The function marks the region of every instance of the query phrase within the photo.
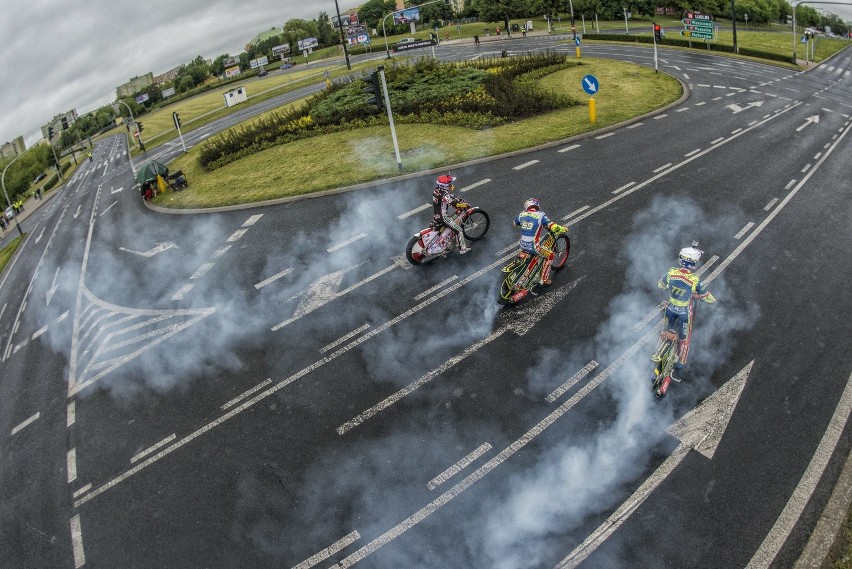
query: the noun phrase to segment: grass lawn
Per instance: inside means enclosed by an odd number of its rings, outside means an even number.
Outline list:
[[[603,87],[596,97],[597,124],[591,125],[587,105],[558,111],[491,129],[481,130],[424,124],[396,126],[404,172],[415,172],[508,152],[562,139],[617,123],[664,106],[678,99],[683,92],[680,83],[672,77],[635,64],[601,59],[583,59],[582,65],[546,76],[540,81],[546,88],[585,100],[589,97],[582,91],[581,80],[585,74],[595,74]],[[157,205],[180,208],[201,208],[247,203],[305,194],[398,175],[398,170],[388,125],[308,138],[262,151],[209,173],[200,169],[195,148],[169,165],[173,170],[182,169],[190,182],[190,188],[179,193],[169,192],[154,200]]]
[[[1,250],[0,251],[0,273],[2,273],[6,266],[9,262],[15,252],[22,241],[26,233],[24,235],[20,235],[17,237],[8,245]]]

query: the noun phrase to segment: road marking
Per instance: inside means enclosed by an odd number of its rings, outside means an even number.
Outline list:
[[[76,419],[76,404],[73,400],[67,404],[67,411],[66,426],[71,427],[75,423]]]
[[[227,242],[234,242],[240,239],[247,231],[247,229],[237,229],[227,240]]]
[[[763,569],[769,567],[793,529],[814,492],[837,445],[852,410],[852,375],[851,373],[845,388],[823,436],[809,464],[796,488],[768,534],[746,567],[746,569]]]
[[[645,123],[641,122],[637,122],[639,123],[635,123],[626,127],[627,129],[631,129],[636,128],[643,125]]]
[[[117,201],[115,201],[102,212],[101,211],[100,216],[102,216],[114,206],[119,202]]]
[[[778,202],[778,198],[772,198],[763,209],[765,210],[763,211],[768,211]]]
[[[419,212],[430,208],[432,204],[425,204],[397,216],[397,219],[403,219]]]
[[[31,338],[31,340],[33,340],[37,339],[37,338],[48,330],[48,325],[46,325],[34,332]]]
[[[73,497],[76,498],[91,489],[92,485],[93,484],[89,483],[84,486],[73,492]]]
[[[626,521],[693,449],[711,460],[724,433],[739,399],[754,362],[752,362],[701,403],[669,427],[667,431],[673,436],[681,440],[680,444],[666,459],[616,511],[565,558],[557,565],[556,569],[573,569],[580,565]]]
[[[740,132],[744,129],[740,128],[738,128],[732,131],[731,132],[732,135]]]
[[[77,479],[76,456],[76,447],[70,449],[67,453],[67,473],[68,483],[72,482]]]
[[[342,355],[413,315],[504,263],[514,255],[510,255],[500,259],[473,273],[447,289],[441,291],[383,324],[319,360],[273,385],[245,402],[161,450],[156,454],[147,458],[74,502],[74,507],[78,507],[120,483],[200,436],[222,424],[235,416],[324,365],[335,360]]]
[[[227,252],[231,247],[231,245],[225,245],[217,250],[213,255],[212,258],[215,260],[219,258]]]
[[[698,148],[684,155],[686,157],[690,157],[695,154],[696,154],[702,150],[703,149]]]
[[[501,452],[451,488],[412,515],[352,554],[343,559],[333,567],[346,568],[365,558],[430,516],[524,447],[553,424],[600,384],[628,359],[647,343],[656,337],[658,331],[653,329],[631,346],[624,353],[568,400],[562,404]]]
[[[168,437],[158,442],[130,458],[130,462],[131,464],[138,461],[143,457],[158,449],[167,444],[176,438],[176,435],[173,433]]]
[[[11,435],[14,435],[35,421],[40,418],[40,412],[36,412],[36,413],[25,420],[16,426],[11,430]]]
[[[616,189],[611,192],[613,194],[617,194],[632,186],[637,182],[633,181],[626,184]],[[588,207],[590,206],[585,206]]]
[[[358,328],[348,333],[342,337],[334,341],[320,349],[318,353],[322,354],[327,352],[344,342],[356,336],[361,333],[370,328],[370,324],[364,324]]]
[[[111,190],[111,194],[113,194],[121,192],[123,189],[123,187],[119,187],[118,189],[113,189]]]
[[[811,168],[811,164],[807,164],[802,168],[801,173],[805,173]]]
[[[564,153],[569,151],[580,147],[580,144],[574,144],[569,146],[568,146],[558,150],[557,152],[560,153]]]
[[[84,565],[86,561],[84,552],[83,543],[81,523],[79,514],[76,514],[70,521],[72,542],[75,566],[75,569],[78,569]]]
[[[596,361],[592,360],[559,387],[546,397],[546,401],[549,403],[553,403],[567,391],[599,365]]]
[[[672,163],[668,163],[654,170],[653,171],[654,174],[656,174],[672,166]]]
[[[119,247],[119,250],[131,253],[142,256],[148,258],[170,249],[179,247],[174,242],[163,242],[165,243],[160,243],[151,249],[144,252],[127,249],[123,247]]]
[[[341,550],[360,539],[360,534],[356,531],[353,532],[326,548],[297,565],[291,569],[308,569],[327,559]]]
[[[220,409],[225,410],[232,406],[261,389],[272,383],[271,377],[266,379],[266,380],[251,388],[234,398],[222,405]]]
[[[744,235],[754,226],[754,222],[749,222],[733,237],[738,240]]]
[[[427,489],[433,490],[451,478],[456,474],[471,464],[493,447],[486,442],[460,460],[427,483]]]
[[[564,221],[566,221],[575,216],[589,209],[591,207],[588,205],[586,205],[577,210],[574,211],[568,214],[561,219]],[[623,187],[622,190],[624,189]]]
[[[614,132],[609,132],[595,137],[595,139],[603,139],[614,135],[616,133]]]
[[[422,292],[415,296],[414,297],[415,300],[420,300],[428,295],[452,282],[458,278],[458,275],[454,275],[449,278]]]
[[[182,299],[191,291],[194,286],[193,282],[183,285],[171,298],[173,301]]]
[[[659,120],[668,116],[668,114],[662,114],[654,117],[654,120]]]
[[[788,190],[798,181],[796,179],[792,179],[785,187],[785,188],[783,189]]]
[[[190,278],[190,280],[196,280],[202,278],[213,267],[215,263],[209,262],[201,265],[196,271]]]
[[[245,221],[242,227],[248,227],[252,226],[259,220],[263,217],[263,214],[255,214],[257,215],[253,215]]]
[[[341,243],[332,246],[326,249],[328,253],[332,253],[342,248],[363,238],[367,236],[367,234],[363,232],[346,240]]]
[[[539,163],[539,160],[531,160],[527,162],[514,167],[513,166],[513,170],[517,171],[525,168],[535,164]]]
[[[823,153],[819,152],[813,157],[813,160],[818,160],[821,156],[821,154]]]
[[[276,280],[293,272],[293,268],[288,268],[254,285],[255,289],[259,289],[270,284]]]
[[[471,190],[491,182],[491,179],[484,179],[469,185],[459,190],[461,192],[467,192]],[[427,208],[428,206],[430,204],[427,204]]]
[[[725,140],[725,138],[724,137],[720,137],[710,142],[714,145],[717,144]]]

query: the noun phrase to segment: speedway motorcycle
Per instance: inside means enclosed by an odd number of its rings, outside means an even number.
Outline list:
[[[502,268],[502,272],[498,302],[505,305],[518,303],[528,296],[539,283],[544,269],[545,261],[540,255],[520,251],[518,255],[508,264]],[[553,252],[554,257],[550,270],[557,271],[563,268],[567,260],[570,250],[570,239],[563,233],[555,233],[548,231],[540,245],[544,250]]]
[[[411,238],[406,247],[406,256],[409,262],[415,265],[421,265],[448,254],[459,247],[452,228],[442,225],[436,228],[429,227],[420,231]],[[453,217],[456,223],[461,226],[465,238],[472,242],[481,239],[487,232],[490,225],[490,219],[487,213],[478,207],[469,206],[457,209]]]

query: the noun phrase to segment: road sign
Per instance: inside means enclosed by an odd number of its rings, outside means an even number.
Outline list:
[[[696,26],[711,29],[713,28],[713,24],[711,20],[698,19],[692,18],[683,18],[682,23],[686,26]]]
[[[714,39],[713,33],[708,33],[693,31],[681,31],[680,34],[683,37],[694,39]]]
[[[591,95],[593,95],[598,91],[599,87],[598,79],[592,75],[586,75],[582,80],[582,86],[585,92]]]
[[[581,41],[579,37],[578,37],[574,39],[576,45],[579,46],[581,43]]]

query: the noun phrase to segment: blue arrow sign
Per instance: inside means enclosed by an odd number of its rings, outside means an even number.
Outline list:
[[[580,38],[578,37],[576,38],[575,39],[575,43],[578,47],[579,46],[581,42],[580,43]]]
[[[598,91],[599,87],[598,79],[592,75],[586,75],[582,81],[582,86],[585,92],[591,95],[593,95]]]

